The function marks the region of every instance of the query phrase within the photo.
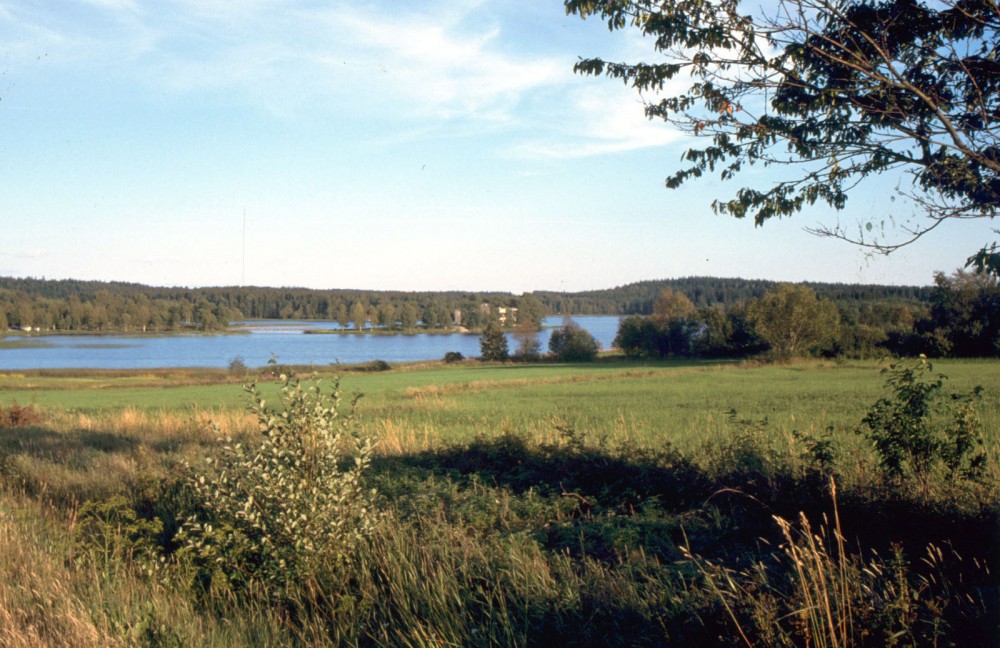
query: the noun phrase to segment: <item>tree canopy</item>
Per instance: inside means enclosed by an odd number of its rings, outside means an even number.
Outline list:
[[[913,241],[950,219],[993,218],[1000,206],[1000,7],[995,0],[881,0],[779,0],[768,6],[736,0],[565,0],[566,12],[603,18],[611,30],[634,28],[650,38],[665,60],[649,62],[616,62],[587,57],[575,65],[577,72],[618,78],[646,95],[667,95],[646,101],[645,113],[709,141],[708,146],[686,150],[681,167],[666,178],[670,189],[707,173],[718,172],[722,179],[734,179],[746,165],[782,166],[786,173],[770,187],[742,186],[733,197],[714,200],[713,210],[739,218],[752,216],[758,226],[772,218],[792,215],[819,201],[842,210],[850,193],[864,177],[903,170],[910,180],[899,189],[913,200],[924,217],[888,238],[878,222],[858,223],[857,231],[834,224],[813,230],[887,253]],[[1000,253],[994,243],[970,258],[968,263],[1000,273]]]
[[[756,331],[771,347],[772,352],[779,358],[791,358],[829,346],[837,337],[840,317],[836,305],[826,300],[818,299],[814,291],[804,285],[782,284],[748,306],[748,316]]]

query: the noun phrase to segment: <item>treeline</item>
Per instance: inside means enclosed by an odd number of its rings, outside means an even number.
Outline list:
[[[346,327],[364,328],[369,326],[441,328],[459,324],[476,329],[498,313],[499,308],[517,308],[522,317],[539,320],[546,313],[543,305],[530,295],[515,296],[509,293],[417,292],[349,290],[316,290],[301,288],[216,287],[192,289],[151,287],[132,283],[0,277],[0,329],[101,332],[105,331],[158,332],[188,329],[221,331],[232,322],[248,319],[298,319],[335,321]]]
[[[247,287],[161,288],[132,283],[0,277],[0,330],[83,331],[163,332],[186,329],[221,330],[234,321],[245,319],[299,319],[335,321],[346,327],[442,328],[458,324],[475,329],[497,317],[508,327],[520,321],[537,321],[545,315],[613,315],[650,314],[660,292],[666,287],[686,295],[696,307],[737,307],[759,298],[778,284],[771,281],[698,277],[640,282],[604,290],[569,293],[541,291],[519,295],[501,292],[420,292]],[[911,287],[823,284],[809,284],[821,296],[838,304],[849,316],[863,322],[884,322],[896,307],[905,306],[918,315],[927,310],[931,292],[930,287]]]
[[[767,291],[776,287],[780,282],[764,280],[752,280],[736,278],[688,277],[675,279],[644,281],[604,290],[564,293],[541,291],[532,293],[555,314],[634,315],[647,315],[653,312],[654,304],[665,287],[683,294],[698,308],[717,306],[735,306],[762,297]],[[845,307],[855,306],[859,309],[866,304],[908,304],[914,306],[928,303],[931,291],[929,286],[898,286],[847,284],[807,283],[818,295]]]
[[[958,271],[950,276],[936,274],[934,286],[928,290],[926,301],[908,299],[905,293],[865,299],[847,289],[841,292],[817,290],[807,284],[783,284],[774,286],[757,298],[729,305],[698,306],[686,294],[668,287],[661,290],[648,315],[630,315],[622,320],[614,345],[632,357],[735,357],[767,353],[779,359],[814,355],[868,357],[888,354],[969,357],[1000,357],[1000,283],[994,275]]]

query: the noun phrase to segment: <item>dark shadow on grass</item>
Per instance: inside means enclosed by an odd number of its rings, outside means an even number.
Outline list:
[[[67,461],[82,451],[89,450],[106,453],[130,452],[139,445],[139,441],[133,436],[90,430],[76,430],[64,433],[54,431],[41,427],[0,427],[0,452],[10,456],[23,455],[44,459],[60,461]]]
[[[431,478],[449,483],[454,489],[500,488],[520,498],[529,492],[552,501],[561,500],[574,524],[547,528],[549,545],[571,550],[589,546],[600,558],[610,558],[615,552],[588,537],[589,530],[598,538],[616,535],[615,547],[622,546],[621,538],[635,538],[635,546],[658,546],[660,533],[671,540],[662,544],[660,558],[673,559],[684,528],[691,543],[703,555],[725,559],[753,555],[762,538],[776,546],[782,541],[773,515],[796,521],[801,511],[819,528],[825,518],[832,520],[833,509],[826,476],[817,473],[797,474],[761,471],[734,466],[711,473],[670,449],[659,451],[626,448],[608,449],[586,447],[572,439],[562,446],[531,444],[516,435],[505,435],[432,451],[378,459],[373,466],[374,473],[423,480]],[[990,559],[992,565],[1000,565],[1000,518],[995,508],[973,511],[930,505],[884,492],[840,492],[837,500],[844,534],[853,547],[888,555],[897,547],[914,561],[923,555],[929,543],[952,548],[964,556]]]

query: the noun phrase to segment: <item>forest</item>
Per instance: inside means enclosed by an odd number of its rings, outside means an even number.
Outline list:
[[[162,288],[131,283],[0,277],[0,328],[94,332],[165,332],[185,329],[222,330],[232,321],[247,319],[317,319],[352,324],[360,306],[365,322],[387,326],[440,328],[453,325],[455,311],[462,311],[462,324],[469,328],[482,327],[482,305],[519,308],[520,318],[537,319],[546,315],[611,315],[650,314],[661,291],[666,287],[685,294],[696,307],[735,307],[760,297],[778,282],[729,278],[696,277],[638,282],[608,289],[579,292],[537,291],[520,295],[501,292],[421,292],[255,287]],[[927,308],[932,292],[931,287],[840,284],[807,284],[821,296],[831,300],[847,311],[871,310],[876,304],[905,306],[911,309]]]

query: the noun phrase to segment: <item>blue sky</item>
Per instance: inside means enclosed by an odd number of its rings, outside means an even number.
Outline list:
[[[891,201],[893,178],[867,182],[839,214],[821,208],[760,227],[711,213],[711,198],[730,195],[739,185],[706,178],[675,191],[662,185],[691,141],[643,117],[640,98],[618,82],[574,75],[571,67],[580,55],[629,60],[653,58],[649,45],[632,33],[610,33],[603,24],[566,15],[559,1],[239,0],[0,0],[0,275],[132,281],[167,286],[251,285],[416,290],[586,290],[643,280],[698,275],[842,282],[928,284],[935,270],[950,272],[991,237],[987,222],[951,224],[887,259],[868,256],[848,244],[811,235],[803,228],[824,223],[909,217],[906,201]]]

